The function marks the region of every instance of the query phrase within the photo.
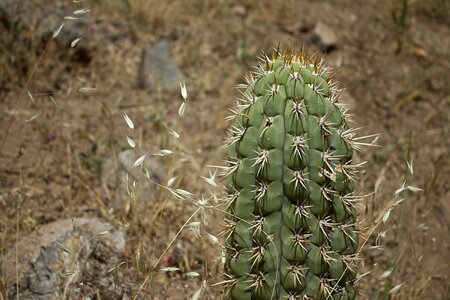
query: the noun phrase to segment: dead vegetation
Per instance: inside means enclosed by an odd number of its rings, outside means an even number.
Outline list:
[[[139,294],[149,299],[190,299],[206,280],[210,288],[201,288],[204,299],[220,299],[221,287],[212,285],[222,280],[219,267],[213,267],[220,250],[204,233],[219,234],[220,213],[209,211],[204,222],[198,210],[199,196],[183,201],[178,200],[165,188],[156,188],[151,197],[126,200],[120,209],[111,209],[118,194],[124,192],[124,184],[117,175],[113,187],[105,187],[101,180],[103,163],[129,147],[126,134],[136,143],[136,159],[147,151],[152,153],[169,148],[175,153],[159,160],[165,171],[159,183],[168,187],[170,178],[177,177],[171,187],[210,197],[209,190],[200,176],[208,177],[208,165],[220,165],[226,154],[220,147],[228,125],[224,120],[237,95],[235,85],[241,82],[261,51],[269,52],[274,46],[304,43],[314,50],[309,41],[311,32],[317,22],[323,22],[333,29],[338,38],[337,48],[325,56],[329,64],[341,70],[337,78],[355,100],[352,109],[357,124],[363,126],[363,133],[381,133],[380,147],[360,154],[370,162],[360,184],[361,193],[374,193],[362,214],[369,228],[386,214],[385,209],[404,180],[410,180],[424,192],[405,191],[405,200],[374,233],[367,244],[380,246],[365,253],[365,263],[359,288],[361,299],[446,299],[450,294],[449,278],[450,234],[449,140],[450,90],[448,83],[450,35],[447,1],[407,1],[406,13],[403,0],[392,6],[389,1],[314,1],[174,1],[170,2],[135,0],[91,1],[49,1],[33,0],[22,6],[15,5],[12,12],[0,10],[0,65],[3,73],[0,80],[0,253],[9,252],[19,239],[43,225],[62,218],[97,217],[110,221],[126,233],[127,248],[117,269],[122,275],[117,283],[129,292],[129,299]],[[136,78],[142,47],[162,40],[168,40],[172,57],[183,73],[188,95],[184,116],[179,118],[178,113],[182,98],[179,90],[165,91],[158,89],[150,94],[138,87]],[[41,13],[57,10],[65,13],[46,25]],[[189,223],[202,220],[202,239],[197,239]],[[39,37],[38,27],[52,33],[64,22],[64,26],[56,39],[44,34]],[[90,9],[79,20],[63,19],[79,9]],[[93,287],[83,290],[85,296],[107,295],[103,291]],[[124,112],[134,121],[134,131],[128,128],[123,118]],[[151,273],[161,267],[177,267],[180,271]],[[7,298],[2,274],[0,278],[0,299]],[[180,136],[180,141],[167,132],[174,129]],[[200,276],[188,276],[188,272],[196,272]],[[411,168],[406,162],[413,162],[413,178]],[[70,43],[81,37],[73,48]],[[71,22],[79,24],[72,31]]]

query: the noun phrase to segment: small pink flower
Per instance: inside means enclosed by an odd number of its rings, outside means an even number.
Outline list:
[[[97,30],[96,25],[94,24],[92,24],[90,25],[88,31],[89,29],[89,33],[94,34]]]

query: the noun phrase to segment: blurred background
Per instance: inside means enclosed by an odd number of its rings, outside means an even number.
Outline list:
[[[358,287],[359,299],[450,299],[450,165],[449,160],[450,72],[450,3],[446,0],[273,0],[243,1],[221,0],[164,1],[144,0],[0,0],[0,263],[0,299],[96,299],[220,299],[222,295],[220,259],[220,212],[201,203],[202,198],[213,206],[220,191],[221,179],[215,178],[219,189],[211,194],[211,185],[199,176],[214,178],[214,170],[207,165],[222,165],[227,153],[221,147],[228,124],[225,119],[239,94],[235,88],[255,65],[263,52],[270,54],[275,47],[304,47],[324,58],[338,73],[335,78],[343,88],[342,101],[348,105],[361,135],[380,133],[379,146],[359,153],[356,159],[369,161],[358,188],[361,194],[369,194],[361,210],[364,248]],[[147,151],[161,155],[146,157],[144,173],[132,165]],[[185,82],[188,95],[186,101],[180,96],[180,82]],[[404,201],[390,210],[394,200],[405,197]],[[125,113],[133,124],[124,120]]]

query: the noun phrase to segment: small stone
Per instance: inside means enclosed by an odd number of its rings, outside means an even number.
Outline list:
[[[42,6],[32,1],[28,1],[19,4],[17,0],[2,0],[0,4],[0,31],[3,24],[8,30],[16,22],[23,31],[31,31],[34,33],[33,37],[38,43],[38,47],[43,47],[52,39],[59,49],[67,49],[76,38],[83,38],[73,50],[72,57],[73,61],[83,63],[89,63],[92,59],[96,43],[93,41],[92,34],[88,34],[88,19],[81,17],[79,19],[68,22],[64,22],[64,18],[67,13],[67,9],[61,4]],[[21,43],[25,46],[32,43],[24,36],[15,41]],[[52,37],[55,31],[63,23],[65,23],[59,35],[54,40]],[[31,14],[34,18],[30,18]]]
[[[119,211],[123,210],[126,205],[128,197],[121,181],[120,178],[124,178],[128,175],[130,181],[135,180],[141,181],[136,190],[135,193],[139,199],[149,199],[157,192],[157,186],[148,182],[138,168],[133,168],[134,161],[138,158],[134,150],[130,149],[119,153],[117,158],[118,164],[118,170],[116,170],[113,159],[106,159],[102,165],[102,182],[107,194],[110,194],[110,190],[113,190],[117,188],[117,194],[109,196],[113,199],[111,207],[115,210]],[[153,181],[160,183],[164,179],[165,173],[163,166],[158,161],[156,157],[147,157],[144,163],[145,168],[148,170]]]
[[[311,37],[311,41],[324,53],[329,51],[335,48],[337,44],[338,39],[333,30],[323,23],[319,22],[320,23],[317,23],[315,27]]]
[[[92,286],[97,286],[101,279],[107,282],[107,288],[114,284],[114,275],[109,271],[111,267],[118,264],[125,249],[125,241],[123,232],[119,230],[109,223],[95,218],[79,218],[75,219],[60,220],[44,225],[37,231],[19,241],[17,245],[19,262],[18,266],[15,266],[16,246],[11,247],[4,257],[2,265],[2,272],[6,277],[4,282],[6,289],[7,299],[15,299],[17,295],[16,276],[16,267],[19,274],[19,287],[20,299],[46,300],[55,298],[55,292],[64,293],[64,287],[70,288],[72,297],[81,299],[81,295],[75,295],[80,284]],[[114,293],[121,293],[119,288]],[[83,294],[91,292],[82,290]]]
[[[309,31],[312,27],[311,24],[307,23],[305,20],[301,20],[294,23],[283,23],[280,25],[280,29],[290,34],[296,35],[300,33],[305,33]]]
[[[133,165],[136,159],[136,155],[134,150],[128,149],[130,150],[125,150],[119,153],[118,157],[120,165],[123,171],[124,171],[131,175],[133,174]],[[152,157],[147,157],[144,163],[144,165],[150,172],[152,179],[160,183],[163,177],[164,177],[164,173],[162,169],[162,166],[158,163],[156,159],[152,159]]]
[[[151,93],[159,88],[162,90],[173,90],[179,88],[179,83],[182,77],[180,70],[173,60],[169,52],[169,47],[167,42],[165,40],[153,45],[148,45],[143,49],[138,73],[138,84],[140,88],[146,89]]]
[[[232,12],[241,17],[245,16],[247,14],[247,10],[245,6],[241,5],[236,5],[232,7]]]

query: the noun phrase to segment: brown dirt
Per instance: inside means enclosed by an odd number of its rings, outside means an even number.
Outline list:
[[[137,153],[171,147],[179,153],[162,161],[172,173],[180,177],[176,184],[198,195],[208,192],[198,175],[208,175],[204,164],[217,165],[225,158],[225,151],[220,148],[227,124],[224,120],[238,93],[234,88],[255,63],[262,50],[270,53],[272,47],[303,44],[315,51],[308,38],[318,20],[331,27],[338,38],[337,49],[324,56],[329,64],[340,69],[337,79],[355,99],[353,111],[357,125],[363,125],[362,134],[381,133],[380,146],[360,154],[369,164],[359,188],[363,192],[378,191],[362,213],[369,227],[382,211],[407,174],[406,160],[415,162],[412,184],[423,189],[420,193],[407,193],[407,200],[393,211],[387,223],[377,229],[369,242],[374,244],[378,233],[386,232],[386,237],[381,239],[382,250],[365,251],[362,273],[371,271],[360,279],[360,299],[448,299],[450,295],[450,185],[449,143],[450,89],[450,7],[444,0],[410,1],[404,30],[391,16],[400,14],[402,1],[375,0],[293,1],[211,1],[205,0],[164,2],[140,0],[129,1],[85,2],[90,9],[87,27],[96,25],[96,32],[87,33],[80,43],[88,46],[88,52],[80,53],[66,45],[62,47],[53,41],[46,44],[36,38],[33,24],[14,33],[9,29],[0,33],[9,47],[0,48],[0,63],[3,74],[0,83],[0,147],[0,251],[5,252],[21,237],[52,221],[64,218],[97,216],[113,222],[126,232],[128,243],[122,284],[135,293],[144,281],[147,269],[154,264],[172,238],[197,208],[188,201],[177,201],[161,190],[154,199],[139,199],[134,203],[127,203],[122,211],[110,211],[114,194],[124,189],[119,177],[115,189],[104,189],[100,179],[101,163],[127,147],[125,133],[131,134],[123,120],[122,113],[126,112],[133,118],[136,128],[132,134],[140,146]],[[184,272],[195,271],[201,274],[198,279],[190,279],[181,273],[157,274],[143,289],[151,299],[190,299],[205,279],[210,285],[221,280],[219,269],[210,267],[220,251],[206,240],[196,240],[190,231],[185,231],[163,256],[163,265],[179,267]],[[180,100],[179,91],[148,93],[137,88],[136,77],[141,50],[147,43],[169,40],[173,58],[182,70],[189,93],[186,116],[178,121],[176,115]],[[78,6],[68,1],[32,0],[42,6],[59,6],[69,14]],[[169,141],[164,126],[179,127],[183,146]],[[220,213],[208,216],[207,232],[218,233]],[[211,287],[203,297],[210,299],[220,299],[220,287]],[[33,21],[40,11],[19,11],[17,15]],[[96,86],[95,93],[79,93],[79,88]],[[381,274],[394,265],[396,270],[385,279]],[[402,283],[401,289],[389,296],[389,290]],[[24,121],[37,113],[38,117],[32,122]],[[34,103],[28,98],[27,90],[33,95]],[[55,98],[56,106],[48,96]]]

